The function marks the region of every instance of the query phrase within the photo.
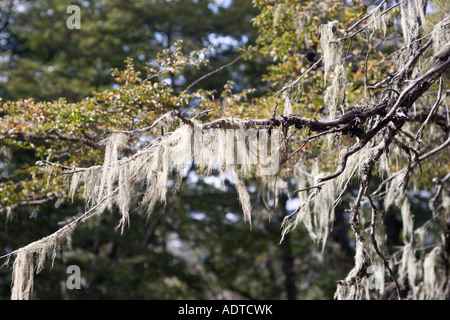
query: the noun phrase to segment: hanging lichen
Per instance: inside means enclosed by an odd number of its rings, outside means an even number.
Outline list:
[[[342,64],[343,52],[343,43],[340,38],[341,38],[340,32],[338,30],[338,25],[337,21],[334,21],[320,26],[320,38],[321,46],[323,53],[324,72],[325,76],[325,81],[330,71],[333,66]]]
[[[425,17],[425,2],[422,0],[407,0],[402,2],[400,6],[401,16],[401,24],[404,41],[404,46],[410,46],[412,39],[417,39],[419,35],[422,24],[423,26],[426,22]]]
[[[284,104],[283,115],[287,116],[288,115],[293,114],[293,107],[291,99],[291,95],[287,90],[283,92],[283,93]]]
[[[368,21],[368,31],[372,33],[372,35],[375,30],[382,30],[383,32],[383,36],[385,36],[386,35],[388,15],[386,14],[382,14],[387,7],[387,3],[385,2],[381,2],[381,3],[377,5],[373,5],[368,8],[367,13],[371,15]]]
[[[338,282],[338,286],[333,299],[340,300],[360,300],[364,296],[367,280],[366,271],[369,264],[370,264],[364,243],[360,241],[357,241],[355,251],[355,262],[354,266],[345,279]]]
[[[444,19],[435,26],[432,33],[433,45],[433,50],[435,54],[439,53],[444,47],[450,45],[450,20],[448,19]]]
[[[423,264],[423,288],[421,299],[440,300],[445,299],[444,285],[445,283],[441,280],[442,274],[442,270],[441,263],[441,250],[439,247],[435,247],[425,258]]]
[[[335,66],[334,73],[334,77],[331,85],[327,89],[324,96],[324,102],[327,107],[330,118],[335,118],[336,112],[339,106],[342,101],[342,97],[345,95],[346,79],[346,74],[345,67],[341,64]]]
[[[17,251],[12,268],[12,282],[11,299],[16,300],[24,300],[29,299],[33,289],[34,274],[39,272],[43,269],[46,257],[49,255],[51,260],[53,262],[59,252],[61,247],[70,236],[74,229],[74,225],[60,229],[57,233],[34,242],[33,242]]]

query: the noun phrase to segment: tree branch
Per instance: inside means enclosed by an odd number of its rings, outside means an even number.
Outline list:
[[[17,202],[9,206],[4,207],[0,207],[0,214],[5,212],[9,210],[13,210],[19,207],[30,206],[37,206],[49,203],[50,202],[57,200],[60,195],[55,195],[53,196],[41,199],[30,199]]]

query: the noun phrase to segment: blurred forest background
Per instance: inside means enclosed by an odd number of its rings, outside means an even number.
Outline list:
[[[132,214],[130,226],[121,236],[116,230],[117,212],[101,215],[78,228],[72,237],[73,248],[36,276],[33,299],[42,299],[331,299],[336,289],[336,282],[347,274],[354,264],[353,244],[345,211],[337,207],[334,229],[324,249],[313,242],[302,225],[288,235],[280,245],[280,221],[295,208],[296,201],[284,192],[277,196],[278,207],[263,202],[262,191],[256,180],[250,183],[254,216],[259,217],[254,222],[251,230],[243,218],[234,187],[220,185],[214,177],[201,178],[191,171],[176,197],[168,194],[168,206],[158,207],[149,219],[144,215]],[[63,98],[69,102],[76,102],[97,92],[117,87],[112,74],[113,69],[126,69],[126,58],[133,58],[135,70],[144,70],[144,64],[153,60],[158,52],[171,46],[176,40],[182,40],[187,51],[212,46],[209,58],[212,63],[197,70],[189,70],[168,81],[173,89],[178,92],[203,75],[233,61],[242,54],[241,48],[258,45],[258,29],[253,23],[261,11],[251,0],[213,0],[152,1],[90,0],[69,2],[81,6],[81,30],[69,30],[66,26],[68,2],[55,0],[26,1],[22,0],[2,0],[0,5],[0,95],[4,101],[24,98],[51,101]],[[14,216],[8,222],[4,209],[0,215],[0,253],[7,252],[57,230],[62,216],[71,216],[84,209],[84,201],[75,199],[74,203],[64,202],[14,208]],[[228,80],[233,80],[235,90],[256,89],[251,95],[255,99],[276,88],[287,78],[270,72],[281,62],[268,55],[255,55],[250,59],[243,58],[195,85],[220,93]],[[9,179],[5,172],[14,172],[40,160],[35,150],[14,149],[9,167],[0,167],[0,179]],[[331,17],[356,18],[369,3],[356,1],[351,5],[352,11],[344,12],[342,7],[331,7],[324,17],[318,17],[311,26],[311,34]],[[395,245],[401,232],[399,212],[394,208],[386,215],[389,243]],[[81,268],[82,286],[80,290],[67,290],[67,267],[73,263]],[[9,299],[11,276],[9,267],[0,268],[0,299]],[[416,192],[412,209],[417,220],[430,214],[422,193]],[[295,49],[307,62],[316,61],[320,56],[317,46]],[[280,34],[294,34],[293,30],[280,30]]]

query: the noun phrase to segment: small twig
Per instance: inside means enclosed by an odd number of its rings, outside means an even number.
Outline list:
[[[317,189],[320,190],[322,188],[323,184],[321,184],[319,185],[313,186],[300,189],[293,191],[294,194],[305,191],[313,189]]]
[[[408,93],[414,89],[420,84],[422,84],[423,80],[433,76],[439,74],[447,68],[450,64],[450,57],[446,61],[432,68],[422,75],[413,80],[408,87],[404,89],[398,97],[395,103],[386,115],[385,115],[384,119],[389,119],[396,112],[399,107],[403,102]]]
[[[386,92],[390,91],[394,92],[397,96],[397,98],[400,94],[398,91],[392,88],[386,88],[380,93],[383,94]]]
[[[444,143],[437,147],[427,152],[419,157],[419,161],[421,161],[427,158],[437,152],[443,149],[450,144],[450,134],[447,139]]]
[[[436,192],[435,192],[434,196],[430,198],[429,202],[430,206],[430,207],[434,208],[431,210],[435,212],[435,204],[442,191],[443,186],[449,181],[450,177],[450,171],[449,173],[441,179],[435,178],[433,180],[437,186]],[[438,214],[437,210],[434,214],[433,216],[437,216]]]
[[[193,117],[192,120],[193,120],[203,115],[213,111],[213,109],[208,109],[210,110],[205,110],[201,112],[200,112]]]
[[[333,207],[335,207],[339,204],[342,199],[344,194],[347,190],[348,185],[350,184],[351,180],[356,172],[358,168],[359,164],[353,169],[353,170],[342,189],[341,193],[339,195],[335,200],[333,203]]]
[[[362,18],[356,22],[345,31],[345,35],[346,34],[356,27],[362,22],[369,18],[369,17],[373,15],[372,14],[368,14],[366,15]],[[383,0],[379,5],[376,6],[380,6],[383,5],[386,1],[387,0]]]
[[[334,173],[319,179],[319,182],[322,182],[327,181],[333,179],[337,177],[343,173],[346,167],[348,158],[360,150],[366,145],[369,140],[361,140],[355,144],[349,149],[347,151],[342,157],[338,167],[336,171]]]
[[[312,65],[309,69],[293,82],[290,84],[284,87],[274,94],[274,97],[285,91],[290,88],[294,87],[298,82],[306,76],[309,72],[310,71],[323,60],[323,57],[322,57]]]
[[[365,93],[364,95],[364,99],[366,99],[366,94],[369,93],[369,97],[371,98],[371,94],[369,90],[368,89],[368,60],[370,52],[370,48],[368,45],[368,48],[365,59],[364,64],[364,89]]]
[[[52,201],[56,200],[61,195],[55,195],[50,197],[42,199],[36,199],[38,200],[32,199],[24,200],[13,204],[9,206],[3,207],[0,208],[0,213],[2,213],[9,210],[12,210],[18,207],[31,206],[37,206],[45,204]]]
[[[244,52],[236,58],[230,62],[202,76],[193,82],[184,89],[184,91],[187,91],[192,87],[199,82],[212,75],[234,64],[235,63],[248,53],[249,52]]]
[[[109,131],[105,132],[105,136],[107,134],[115,133],[130,134],[130,135],[138,133],[144,133],[149,131],[154,128],[162,121],[167,119],[168,118],[176,116],[179,112],[175,110],[172,111],[167,113],[162,116],[154,121],[152,125],[148,127],[140,129],[128,130],[119,130]]]
[[[425,120],[422,124],[416,135],[415,139],[419,141],[420,140],[421,140],[423,136],[423,132],[427,124],[428,124],[441,102],[442,91],[443,87],[443,79],[444,78],[440,77],[439,84],[439,88],[435,104],[434,104]]]
[[[284,164],[285,163],[290,159],[296,154],[304,148],[309,141],[309,140],[305,142],[298,148],[287,157],[285,158],[281,161],[280,160],[280,165]]]
[[[369,89],[377,89],[379,87],[383,87],[381,86],[393,77],[388,77],[371,86],[366,87]]]
[[[370,25],[378,18],[395,8],[401,4],[404,0],[403,0],[386,9],[378,15],[371,21],[356,31],[352,34],[348,36],[343,36],[345,37],[338,39],[341,41],[343,41],[347,39],[352,38],[364,30]],[[360,20],[364,20],[371,16],[371,15],[372,14],[368,15],[362,19]],[[349,31],[354,28],[352,25],[351,29],[347,30]],[[360,23],[359,21],[358,24]]]
[[[288,215],[283,219],[287,220],[285,219],[289,220],[293,218],[292,217],[296,215],[301,210],[302,206],[300,204],[297,209]]]
[[[409,45],[404,45],[397,50],[392,53],[379,62],[378,62],[376,66],[380,65],[380,64],[389,59],[394,55],[405,49],[410,47],[413,44],[417,42],[427,38],[431,36],[436,30],[434,30],[432,31],[426,35],[413,41],[411,41]],[[447,18],[443,20],[444,22]]]
[[[277,103],[274,108],[272,116],[272,120],[273,119],[277,116],[276,115],[278,108],[278,103]]]
[[[284,164],[286,162],[293,157],[293,156],[304,148],[306,144],[315,139],[321,136],[338,132],[342,132],[343,131],[351,126],[351,123],[347,123],[347,124],[339,128],[335,128],[325,131],[313,136],[311,136],[300,142],[304,143],[287,157],[280,161],[280,165]],[[288,139],[292,136],[291,134]]]
[[[390,181],[399,175],[403,173],[412,167],[417,166],[418,162],[422,161],[438,152],[443,149],[450,144],[450,135],[445,142],[437,147],[425,153],[418,157],[418,159],[411,164],[410,164],[406,167],[398,171],[391,175],[380,183],[378,187],[371,195],[373,196],[379,193],[383,186]]]
[[[36,162],[36,165],[41,166],[50,166],[58,168],[64,170],[74,171],[77,170],[86,170],[83,168],[71,167],[65,166],[60,164],[45,160],[40,160]]]
[[[301,129],[297,128],[288,136],[290,137],[287,137],[288,142],[289,140]]]

